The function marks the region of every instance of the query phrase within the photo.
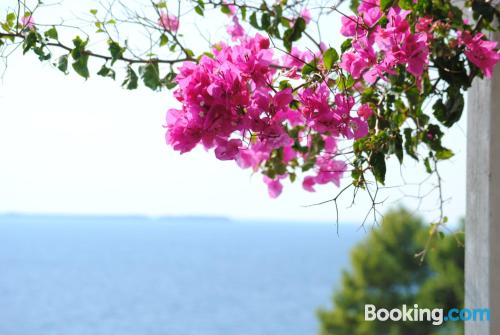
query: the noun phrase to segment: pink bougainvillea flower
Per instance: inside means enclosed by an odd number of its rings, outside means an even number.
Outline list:
[[[371,108],[369,104],[364,104],[359,107],[357,112],[358,116],[365,120],[366,120],[373,114],[373,110]]]
[[[365,29],[363,20],[361,17],[353,16],[342,16],[341,20],[342,26],[340,31],[343,36],[347,37],[360,36],[364,36],[366,33],[366,29]]]
[[[428,63],[429,49],[427,43],[427,34],[423,33],[417,34],[410,34],[406,39],[403,45],[404,57],[401,61],[401,63],[407,63],[407,71],[412,74],[417,78],[421,76],[424,70],[424,68]]]
[[[311,22],[312,16],[310,10],[306,8],[304,8],[300,13],[300,17],[304,19],[305,23],[308,24]]]
[[[276,198],[281,194],[283,189],[283,185],[281,184],[280,180],[286,178],[286,175],[282,175],[280,176],[279,176],[274,179],[269,178],[268,176],[264,176],[264,182],[268,187],[268,192],[270,197],[272,198]]]
[[[494,67],[500,59],[500,55],[496,49],[497,42],[484,39],[484,34],[478,33],[473,36],[467,31],[459,32],[458,37],[459,44],[465,46],[465,55],[472,63],[482,70],[487,78],[491,78],[492,76]]]
[[[372,8],[361,14],[363,21],[367,27],[373,27],[379,20],[382,16],[382,13],[379,8]]]
[[[341,30],[341,34],[347,37],[362,37],[366,35],[368,31],[368,29],[374,26],[382,16],[382,13],[378,7],[368,7],[363,11],[358,11],[360,16],[342,16],[341,21],[342,25]]]
[[[375,32],[374,40],[384,55],[382,62],[378,64],[373,68],[369,70],[365,79],[371,83],[377,76],[384,78],[384,73],[388,74],[392,74],[396,66],[401,64],[406,66],[408,72],[415,76],[417,82],[421,80],[421,76],[428,63],[429,50],[427,40],[427,33],[423,32],[413,34],[410,29],[410,26],[406,18],[411,11],[402,10],[398,7],[392,7],[387,14],[388,22],[386,27],[378,26]]]
[[[286,53],[283,57],[283,66],[288,68],[292,68],[295,67],[300,70],[301,69],[302,69],[304,65],[308,63],[314,59],[314,53],[313,53],[309,51],[302,51],[298,48],[294,46],[291,50],[290,53]]]
[[[226,1],[226,0],[222,2],[227,6],[228,10],[229,8],[229,13],[226,14],[233,17],[237,12],[237,8],[234,4],[230,4],[233,2],[231,1]]]
[[[315,179],[313,176],[308,176],[304,178],[303,181],[302,185],[304,189],[305,190],[309,192],[315,192],[314,185],[316,184]]]
[[[428,16],[424,17],[418,18],[417,22],[415,26],[415,30],[418,32],[430,32],[432,28],[433,20],[433,18]]]
[[[159,18],[158,24],[166,30],[172,32],[177,32],[179,28],[179,19],[175,15],[166,13],[161,13],[160,16],[160,20]]]
[[[237,16],[236,15],[232,17],[232,24],[228,25],[227,30],[228,33],[231,37],[233,42],[245,36],[245,32],[244,29],[241,25]]]
[[[362,118],[352,118],[350,122],[350,124],[353,134],[353,138],[355,139],[359,139],[365,137],[368,133],[368,126],[366,121],[361,119]]]
[[[238,155],[239,151],[239,149],[242,144],[241,140],[237,139],[232,139],[228,141],[225,140],[221,140],[217,141],[217,146],[214,151],[216,158],[220,160],[234,160],[237,155]]]
[[[35,25],[35,22],[32,16],[33,15],[26,15],[21,18],[21,22],[22,26],[23,26],[30,29],[34,29]]]
[[[353,52],[348,52],[343,54],[340,66],[352,75],[354,79],[360,79],[363,73],[371,67],[376,64],[377,58],[376,54],[373,48],[367,38],[362,38],[353,42]]]
[[[314,179],[315,183],[320,185],[330,183],[330,182],[334,183],[337,187],[340,186],[340,180],[342,176],[345,171],[347,166],[345,162],[333,159],[329,156],[320,156],[317,160],[318,171],[316,176]]]
[[[380,11],[380,0],[362,0],[364,1],[360,1],[357,11],[360,13],[365,13],[371,10],[376,9]]]

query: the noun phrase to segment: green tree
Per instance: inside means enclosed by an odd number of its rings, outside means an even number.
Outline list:
[[[428,322],[364,321],[364,306],[369,303],[384,309],[400,308],[404,304],[411,306],[417,304],[422,308],[443,308],[446,314],[447,309],[463,307],[464,298],[464,253],[462,236],[455,234],[441,234],[442,239],[427,246],[429,250],[423,262],[415,255],[424,249],[429,238],[429,229],[420,218],[414,216],[405,209],[390,211],[384,218],[380,226],[372,230],[367,238],[353,249],[351,256],[351,270],[343,272],[341,288],[333,295],[333,310],[320,310],[318,314],[321,324],[320,335],[348,335],[445,334],[463,334],[463,324],[459,322],[449,322],[437,327]]]

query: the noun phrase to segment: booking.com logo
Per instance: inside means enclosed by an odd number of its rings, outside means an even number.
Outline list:
[[[433,325],[440,325],[447,321],[490,321],[490,308],[465,308],[459,309],[455,308],[449,309],[447,313],[445,314],[443,309],[437,308],[432,309],[426,308],[419,308],[418,304],[415,304],[412,308],[408,308],[407,305],[402,305],[401,308],[395,308],[390,310],[382,308],[378,309],[375,305],[369,304],[365,304],[365,321],[411,321],[422,322],[427,321],[432,322]]]

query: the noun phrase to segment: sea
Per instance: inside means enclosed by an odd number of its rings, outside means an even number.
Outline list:
[[[349,250],[367,234],[352,224],[301,222],[259,222],[198,217],[160,218],[135,217],[3,215],[0,219],[0,335],[313,335],[318,333],[319,322],[316,315],[319,308],[331,308],[332,292],[339,287],[342,270],[349,268]]]

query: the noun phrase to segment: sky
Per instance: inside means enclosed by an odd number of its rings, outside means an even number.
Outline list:
[[[235,162],[223,162],[215,159],[212,152],[206,152],[201,148],[181,156],[165,145],[165,113],[168,108],[179,106],[169,91],[155,92],[142,88],[135,91],[128,91],[121,88],[118,82],[94,76],[87,81],[74,74],[66,76],[47,63],[41,63],[32,55],[22,56],[18,53],[10,57],[7,68],[0,82],[0,213],[21,213],[139,215],[158,216],[168,215],[223,216],[238,219],[261,219],[336,222],[335,206],[331,203],[310,207],[305,206],[333,198],[339,190],[333,185],[318,187],[316,193],[305,192],[298,183],[292,185],[286,184],[283,194],[277,199],[269,199],[261,175],[237,168]],[[433,196],[426,199],[420,206],[413,196],[418,194],[418,186],[412,184],[427,178],[421,163],[416,164],[406,157],[403,167],[393,160],[389,163],[387,187],[406,183],[406,187],[392,187],[382,191],[380,198],[386,201],[377,208],[382,212],[402,203],[431,221],[437,217],[437,199]],[[465,114],[458,126],[448,132],[446,144],[455,151],[456,156],[440,165],[446,201],[445,210],[451,221],[456,221],[465,214],[465,159],[466,127]],[[342,198],[339,204],[339,222],[362,223],[370,207],[367,195],[360,195],[352,207],[352,193]],[[191,21],[186,19],[185,34],[194,39],[189,43],[206,44]],[[210,20],[204,31],[221,33],[224,29]],[[331,21],[322,27],[323,31],[339,31],[338,24]],[[80,10],[76,1],[65,1],[71,13]],[[430,180],[419,190],[423,194],[435,185],[435,180]],[[338,41],[336,32],[326,38],[333,45]],[[5,5],[0,5],[0,16],[5,10]],[[371,215],[367,222],[373,222]]]

